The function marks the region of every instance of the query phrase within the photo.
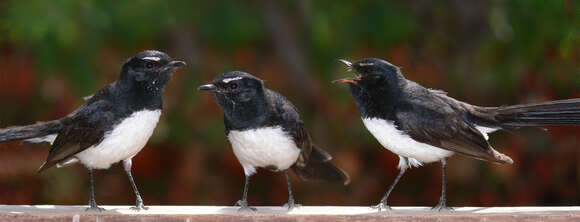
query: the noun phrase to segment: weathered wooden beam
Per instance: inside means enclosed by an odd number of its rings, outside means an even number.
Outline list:
[[[351,222],[356,221],[580,221],[580,207],[462,207],[450,212],[442,212],[432,211],[427,207],[395,207],[390,211],[380,213],[368,207],[336,206],[303,206],[290,211],[280,207],[257,207],[257,212],[239,213],[237,207],[223,206],[152,206],[146,211],[132,211],[129,206],[100,206],[107,210],[103,212],[86,212],[84,206],[24,205],[0,205],[0,221],[70,221],[74,222],[89,221],[178,221],[186,222],[195,221],[323,221]]]

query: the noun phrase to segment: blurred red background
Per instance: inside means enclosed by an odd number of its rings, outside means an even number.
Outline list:
[[[397,174],[397,157],[383,148],[365,129],[346,87],[332,84],[332,80],[350,75],[336,59],[383,58],[401,67],[406,77],[430,88],[443,89],[452,97],[479,105],[493,106],[580,97],[580,6],[574,1],[458,1],[442,2],[420,1],[398,2],[366,1],[362,2],[308,1],[304,0],[285,2],[258,0],[245,4],[235,1],[39,1],[0,1],[0,127],[26,124],[63,117],[83,103],[82,97],[115,80],[123,60],[145,49],[157,49],[188,62],[188,69],[180,70],[166,88],[162,119],[148,145],[133,160],[133,173],[146,205],[232,205],[240,198],[243,185],[243,172],[225,138],[221,111],[210,96],[196,91],[197,87],[222,72],[233,70],[243,70],[266,80],[266,86],[282,93],[298,107],[315,142],[334,155],[334,163],[350,173],[352,183],[348,186],[318,182],[303,182],[293,177],[296,200],[303,205],[369,205],[377,203]],[[579,205],[580,192],[580,127],[549,127],[547,131],[532,129],[496,133],[491,136],[492,146],[513,158],[515,165],[496,165],[456,155],[448,161],[448,205],[460,206]],[[87,170],[80,166],[52,169],[37,175],[36,170],[46,158],[48,146],[0,143],[0,204],[86,204],[88,200]],[[440,164],[430,164],[408,171],[392,194],[389,203],[394,206],[407,205],[431,206],[436,204],[440,194]],[[108,170],[96,172],[96,197],[99,204],[133,204],[135,198],[123,170],[117,165]],[[282,205],[288,198],[283,174],[260,171],[251,181],[249,199],[250,205]]]

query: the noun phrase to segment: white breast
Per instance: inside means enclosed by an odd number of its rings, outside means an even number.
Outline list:
[[[300,151],[292,139],[292,137],[283,131],[281,127],[267,127],[241,131],[234,130],[230,131],[228,138],[233,148],[234,153],[242,166],[246,175],[251,175],[255,173],[255,167],[261,167],[274,166],[281,170],[287,169],[294,164],[298,157]]]
[[[407,162],[402,157],[399,163],[399,168],[406,168],[412,166],[418,166],[422,163],[428,163],[438,161],[454,154],[454,152],[435,147],[428,144],[415,141],[409,136],[398,130],[392,121],[388,121],[376,118],[362,118],[364,125],[379,142],[383,146],[387,149],[400,156],[409,158]]]
[[[137,154],[145,145],[152,134],[157,124],[161,114],[161,110],[157,110],[153,111],[149,110],[143,110],[134,113],[114,127],[112,131],[106,133],[102,142],[83,151],[75,155],[76,158],[80,160],[80,162],[89,168],[96,169],[104,169],[109,168],[111,164],[127,159],[131,158]]]

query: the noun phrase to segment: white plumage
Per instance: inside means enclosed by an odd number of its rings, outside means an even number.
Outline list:
[[[284,132],[281,127],[268,127],[246,130],[243,131],[233,130],[229,132],[228,137],[233,149],[234,153],[242,166],[243,166],[245,174],[249,176],[256,172],[256,167],[261,167],[274,166],[281,170],[285,170],[295,163],[300,153],[300,149],[296,145],[291,136]]]
[[[141,59],[146,60],[156,61],[156,62],[161,60],[161,58],[153,56],[147,56],[149,57],[144,57]]]
[[[156,126],[161,115],[161,110],[143,110],[135,112],[118,124],[109,132],[105,134],[102,142],[94,146],[92,146],[74,156],[82,163],[82,164],[92,169],[104,169],[109,168],[111,164],[118,162],[122,160],[129,159],[136,155],[145,145],[152,134]]]
[[[222,80],[222,82],[227,83],[231,82],[232,81],[243,79],[243,77],[234,77],[232,78],[227,78]]]
[[[492,128],[481,126],[476,126],[476,129],[481,132],[485,139],[488,140],[489,140],[489,138],[488,134],[491,133],[492,133],[498,130],[498,128]]]
[[[434,162],[450,156],[454,154],[454,152],[432,146],[428,144],[417,142],[403,132],[397,129],[393,122],[377,118],[362,118],[364,125],[379,142],[383,147],[400,156],[399,165],[398,164],[399,169],[405,169],[409,167],[415,167],[420,166],[424,163]],[[408,157],[407,161],[402,157]]]
[[[40,143],[47,142],[51,144],[52,145],[58,134],[52,134],[42,137],[32,138],[24,140],[24,142],[33,143]]]

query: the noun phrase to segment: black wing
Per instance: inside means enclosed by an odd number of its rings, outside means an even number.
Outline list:
[[[298,111],[291,102],[284,97],[276,92],[270,90],[266,90],[266,98],[270,107],[270,121],[282,125],[285,131],[290,133],[297,147],[301,149],[301,153],[296,164],[299,166],[305,166],[309,159],[312,149],[312,144],[310,136],[304,127],[303,121],[301,119]]]
[[[350,180],[348,174],[328,161],[333,158],[327,152],[317,147],[313,144],[309,135],[306,130],[297,110],[291,102],[281,95],[273,91],[265,89],[265,93],[269,109],[269,123],[275,125],[282,125],[284,131],[289,133],[296,145],[300,150],[299,156],[292,168],[293,172],[302,179],[307,180],[322,180],[334,182],[340,182],[344,184],[348,184]]]
[[[58,135],[51,147],[46,162],[40,167],[39,172],[51,167],[60,162],[66,160],[76,154],[92,146],[101,142],[105,133],[111,128],[111,124],[114,120],[113,105],[107,100],[98,98],[103,95],[99,95],[92,98],[84,105],[68,116],[63,118],[62,122],[64,126]]]
[[[420,93],[407,96],[408,100],[399,104],[395,115],[398,127],[414,139],[420,142],[426,143],[430,145],[462,154],[479,159],[496,162],[505,163],[512,163],[510,158],[494,150],[482,134],[466,119],[467,112],[461,103],[443,94],[436,91],[430,91],[425,89],[424,93]]]
[[[312,163],[312,161],[323,162],[327,162],[333,159],[331,155],[325,151],[319,148],[313,144],[310,136],[304,127],[304,123],[300,118],[299,114],[295,107],[289,102],[285,100],[280,99],[277,101],[283,101],[283,103],[279,103],[276,107],[278,109],[276,113],[281,114],[283,125],[286,131],[289,131],[296,145],[301,151],[295,166],[303,168]]]
[[[302,179],[307,180],[323,180],[333,182],[339,182],[346,185],[350,180],[348,174],[341,169],[333,165],[330,161],[333,157],[325,151],[319,148],[313,144],[311,138],[306,130],[297,110],[292,103],[282,96],[270,90],[267,94],[269,103],[273,105],[270,109],[270,113],[275,122],[283,126],[285,131],[290,133],[296,145],[301,151],[296,163],[292,167],[293,171]]]

